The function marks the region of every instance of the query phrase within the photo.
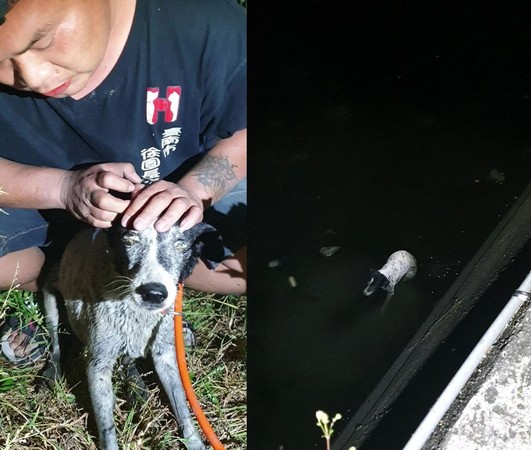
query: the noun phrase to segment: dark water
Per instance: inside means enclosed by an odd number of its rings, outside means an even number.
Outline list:
[[[405,445],[457,371],[491,324],[503,308],[529,272],[531,265],[531,241],[529,241],[515,259],[484,294],[476,306],[455,328],[438,348],[426,364],[415,376],[394,403],[387,414],[363,443],[362,450],[401,450]]]
[[[504,12],[428,2],[402,8],[393,2],[356,6],[358,15],[346,19],[337,5],[312,2],[292,15],[256,5],[254,20],[251,7],[250,75],[251,177],[249,331],[249,448],[253,450],[325,448],[313,416],[318,409],[344,415],[337,425],[338,433],[363,402],[459,273],[527,185],[531,166],[531,90],[527,77],[531,73],[523,55],[531,51],[528,23],[506,5]],[[385,304],[383,295],[362,297],[369,268],[379,268],[393,250],[408,249],[419,260],[419,272],[412,281],[399,285],[391,302]],[[319,253],[322,246],[339,246],[338,252],[327,258]],[[267,266],[272,260],[281,263],[277,268]]]

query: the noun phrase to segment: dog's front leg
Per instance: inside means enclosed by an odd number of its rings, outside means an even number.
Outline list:
[[[168,344],[162,345],[154,345],[152,351],[153,359],[156,371],[170,401],[178,422],[182,430],[183,436],[188,450],[205,450],[206,448],[196,428],[192,418],[190,410],[188,407],[184,390],[176,361],[175,348],[172,344]]]
[[[88,362],[87,369],[88,387],[99,434],[100,446],[101,450],[118,450],[117,436],[113,418],[113,412],[115,401],[112,385],[112,376],[113,370],[117,357],[111,356],[107,354],[103,355],[96,349],[92,349]]]
[[[59,325],[59,313],[57,305],[57,298],[58,294],[52,287],[46,287],[43,291],[46,323],[51,340],[51,352],[48,359],[46,368],[43,373],[43,377],[50,387],[61,377],[62,373],[60,366],[60,353],[58,329]]]

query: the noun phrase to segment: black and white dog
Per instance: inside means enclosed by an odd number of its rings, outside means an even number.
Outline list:
[[[87,373],[89,390],[99,434],[101,450],[119,450],[113,416],[115,400],[111,380],[115,364],[121,355],[131,360],[151,354],[156,372],[167,394],[189,450],[204,450],[205,446],[194,424],[187,403],[175,356],[173,314],[166,314],[173,309],[178,283],[189,275],[198,260],[202,239],[215,233],[214,242],[220,238],[214,227],[201,223],[183,232],[176,226],[166,233],[157,233],[152,226],[141,232],[114,226],[108,231],[88,229],[77,234],[67,246],[55,278],[43,289],[47,323],[52,335],[52,349],[51,360],[45,373],[51,380],[59,377],[58,312],[56,297],[63,297],[71,327],[80,340],[86,344],[88,352]]]
[[[363,292],[364,296],[371,296],[378,288],[387,291],[387,295],[386,299],[390,299],[393,296],[396,285],[403,280],[408,280],[414,277],[417,271],[417,262],[414,256],[406,250],[400,250],[391,254],[382,268],[378,270],[370,269],[370,276],[367,286]]]

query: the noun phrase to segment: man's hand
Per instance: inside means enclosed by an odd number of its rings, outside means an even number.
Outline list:
[[[203,217],[203,205],[201,200],[195,193],[181,187],[177,184],[162,180],[145,187],[138,188],[133,195],[133,199],[124,212],[121,225],[138,230],[142,230],[155,220],[155,229],[160,232],[168,231],[174,223],[179,222],[181,229],[185,230],[200,222]]]
[[[213,148],[186,174],[176,183],[165,181],[158,181],[148,186],[137,187],[133,194],[131,203],[124,212],[121,225],[139,230],[146,228],[150,223],[154,222],[156,230],[160,232],[167,231],[174,224],[178,222],[182,230],[187,230],[202,220],[204,210],[221,198],[246,176],[246,129],[237,132],[231,137],[219,140]]]
[[[121,193],[132,193],[142,180],[136,173],[133,165],[129,163],[102,163],[84,169],[68,172],[61,186],[61,201],[65,209],[79,219],[95,227],[104,228],[109,228],[117,215],[123,213],[130,204],[130,200],[124,200],[112,195],[109,191],[115,191]]]

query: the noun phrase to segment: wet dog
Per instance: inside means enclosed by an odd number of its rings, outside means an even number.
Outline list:
[[[394,291],[397,284],[404,280],[408,280],[414,277],[417,271],[417,262],[414,256],[410,253],[404,250],[400,250],[391,254],[382,268],[378,270],[370,269],[370,276],[367,286],[363,292],[364,296],[371,296],[376,290],[381,289],[387,291],[387,295],[386,299],[390,299],[394,295]]]
[[[99,434],[100,445],[103,450],[118,450],[117,437],[113,419],[114,397],[111,378],[115,364],[121,355],[130,361],[151,354],[156,372],[167,394],[189,450],[204,450],[205,446],[191,417],[176,361],[174,341],[173,307],[178,283],[188,276],[197,262],[206,236],[219,240],[214,227],[201,223],[182,233],[177,225],[166,233],[158,233],[151,227],[141,232],[113,226],[109,231],[88,229],[81,232],[68,244],[55,277],[43,288],[47,322],[51,331],[52,341],[51,360],[45,373],[48,378],[55,379],[62,374],[59,368],[58,321],[57,297],[63,298],[71,327],[80,340],[87,346],[88,353],[87,368],[88,386]]]

